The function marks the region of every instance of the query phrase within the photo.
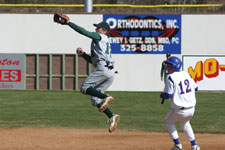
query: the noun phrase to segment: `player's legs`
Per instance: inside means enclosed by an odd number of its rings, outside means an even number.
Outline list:
[[[92,105],[97,107],[98,105],[102,103],[102,99],[95,96],[92,96],[91,99],[91,103]],[[102,93],[104,93],[106,89],[101,89],[101,87],[100,87],[96,89]],[[104,85],[103,84],[103,86],[104,86]]]
[[[108,130],[110,133],[114,131],[117,127],[117,125],[120,119],[120,116],[117,114],[113,114],[111,110],[110,110],[107,105],[107,108],[103,111],[107,116],[109,118],[108,122],[109,126]],[[105,71],[108,73],[108,78],[106,80],[96,87],[96,89],[102,92],[103,93],[105,92],[112,83],[114,79],[114,71],[110,70]],[[92,104],[97,104],[97,107],[100,109],[102,105],[97,102],[99,102],[99,98],[93,97],[92,98]]]
[[[194,140],[195,138],[192,128],[189,121],[193,116],[194,112],[194,107],[192,108],[180,111],[180,115],[182,116],[182,119],[179,120],[181,126],[185,134],[188,138],[190,141]]]
[[[167,114],[164,120],[166,126],[170,135],[171,139],[177,139],[179,138],[177,130],[175,126],[175,124],[177,120],[177,111],[175,109],[171,109]]]
[[[104,112],[107,116],[109,119],[108,124],[109,122],[109,132],[113,132],[115,130],[120,119],[120,116],[117,114],[113,114],[109,108],[108,109],[108,105],[112,102],[113,102],[113,97],[104,94],[104,93],[106,90],[112,83],[114,79],[115,74],[114,71],[106,67],[104,63],[99,63],[94,72],[92,72],[82,85],[81,88],[81,92],[83,92],[85,94],[91,95],[91,102],[94,106],[98,107],[100,112]]]
[[[85,94],[91,95],[92,96],[91,101],[94,106],[98,106],[102,101],[102,99],[106,99],[108,96],[105,94],[104,93],[107,88],[112,84],[114,77],[114,72],[103,65],[104,61],[103,63],[99,63],[94,71],[90,74],[82,85],[81,88],[81,92]]]
[[[189,121],[184,121],[186,122],[180,122],[180,124],[185,134],[189,140],[190,141],[191,141],[195,140],[195,136],[192,128]]]
[[[112,83],[114,79],[114,72],[110,71],[112,70],[108,70],[104,72],[110,73],[107,79],[98,86],[98,90],[99,89],[103,91],[105,91]],[[109,105],[109,104],[113,103],[114,99],[112,96],[108,96],[107,98],[103,99],[103,102],[99,108],[100,113],[101,112],[107,109]]]
[[[102,63],[99,63],[94,71],[94,72],[91,73],[82,85],[81,88],[81,92],[91,95],[91,104],[98,107],[100,112],[105,112],[109,104],[113,102],[114,98],[103,93],[106,91],[106,90],[112,83],[114,79],[114,72],[106,67],[105,66],[104,62],[100,62]],[[107,110],[106,112],[108,117],[112,117],[110,111]]]
[[[190,123],[190,119],[192,118],[194,114],[195,108],[193,107],[194,108],[184,110],[182,111],[183,117],[183,118],[184,119],[180,120],[180,124],[185,134],[191,143],[192,148],[193,147],[196,147],[197,150],[199,147],[199,145],[198,147],[195,140],[195,136],[192,128]]]
[[[102,93],[104,93],[112,83],[114,79],[114,75],[110,76],[112,77],[107,78],[102,82],[96,86],[95,85],[95,89],[101,92]],[[92,105],[95,105],[96,106],[101,103],[101,99],[97,97],[93,96],[92,95],[91,100]]]
[[[100,64],[101,65],[98,65],[94,71],[88,76],[82,85],[80,90],[81,90],[82,93],[97,97],[101,99],[105,98],[108,96],[103,93],[99,91],[98,91],[96,87],[97,87],[102,84],[102,83],[110,77],[107,68]]]
[[[177,110],[173,109],[171,109],[167,114],[164,120],[165,123],[169,133],[170,137],[173,141],[174,143],[174,147],[170,150],[182,150],[182,145],[180,144],[179,137],[175,124],[177,120]]]
[[[94,88],[99,84],[105,80],[105,78],[106,77],[102,76],[102,73],[97,67],[86,79],[82,85],[80,89],[82,93],[91,95],[91,96],[96,96],[95,95],[89,94],[87,91],[87,89],[91,87]],[[97,98],[98,97],[102,97],[97,95],[96,95]]]
[[[111,75],[113,76],[109,76],[111,77],[107,79],[95,88],[97,89],[97,90],[103,93],[105,92],[112,83],[114,79],[114,75]],[[95,107],[101,108],[102,99],[101,99],[97,97],[92,96],[91,99],[91,101],[92,105],[97,106]],[[110,118],[112,117],[112,113],[107,107],[103,112]]]
[[[92,96],[91,99],[91,103],[92,105],[97,107],[99,109],[100,108],[102,103],[102,99],[101,99],[97,97]],[[107,108],[103,111],[101,111],[105,114],[106,114],[107,117],[110,118],[114,115],[113,114],[109,108]]]

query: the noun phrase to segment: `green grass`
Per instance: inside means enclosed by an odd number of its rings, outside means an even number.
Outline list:
[[[93,107],[90,102],[90,97],[79,92],[69,91],[0,91],[0,127],[56,127],[79,128],[106,128],[107,117],[102,113],[98,112],[97,108]],[[119,129],[130,129],[152,131],[167,131],[167,130],[163,122],[164,118],[170,107],[169,101],[165,101],[164,105],[160,104],[161,100],[159,97],[159,92],[106,92],[115,98],[115,102],[109,107],[113,112],[120,114],[121,118]],[[225,114],[224,103],[225,93],[218,93],[208,92],[210,93],[197,92],[197,103],[195,115],[191,121],[192,126],[195,132],[214,133],[225,133]],[[178,129],[182,129],[177,125]]]

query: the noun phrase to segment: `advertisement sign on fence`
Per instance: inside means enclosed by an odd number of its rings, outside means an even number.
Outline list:
[[[164,54],[168,53],[177,54],[181,54],[181,15],[103,15],[103,20],[109,23],[111,28],[110,35],[111,48],[113,54]]]
[[[0,57],[0,89],[24,89],[24,54],[1,54]]]
[[[219,55],[221,56],[188,56],[184,55],[183,58],[183,70],[189,72],[189,73],[195,81],[196,82],[198,83],[199,89],[200,90],[225,90],[225,86],[224,82],[225,76],[225,55],[223,56]]]

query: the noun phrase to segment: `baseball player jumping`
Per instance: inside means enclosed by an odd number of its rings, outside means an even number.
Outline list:
[[[112,60],[109,40],[108,36],[110,29],[109,24],[105,22],[101,22],[98,24],[94,24],[96,32],[90,32],[74,23],[70,22],[68,16],[62,14],[56,13],[54,16],[54,21],[61,24],[69,26],[77,32],[92,39],[91,48],[91,56],[85,53],[82,48],[77,48],[77,54],[84,58],[88,62],[92,64],[96,69],[88,76],[84,82],[81,87],[81,92],[85,94],[91,95],[91,103],[98,108],[99,111],[105,113],[109,119],[108,121],[109,127],[109,132],[113,132],[117,127],[120,117],[118,114],[113,114],[108,107],[115,99],[111,96],[104,94],[106,90],[112,83],[114,79],[115,74],[114,67],[114,61]]]
[[[185,134],[191,143],[191,150],[200,150],[200,147],[196,144],[195,137],[194,133],[191,126],[190,121],[194,114],[196,102],[195,91],[199,90],[198,89],[197,85],[188,73],[180,70],[182,63],[180,59],[178,57],[172,56],[166,61],[168,74],[166,80],[165,89],[164,87],[164,92],[160,94],[160,97],[164,99],[171,99],[171,108],[170,110],[167,114],[164,120],[169,133],[172,140],[174,141],[175,145],[171,150],[182,150],[182,144],[180,143],[178,133],[176,128],[175,125],[176,122],[179,122]]]

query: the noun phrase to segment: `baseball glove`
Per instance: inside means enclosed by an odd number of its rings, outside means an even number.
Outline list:
[[[69,22],[69,17],[61,13],[55,13],[54,16],[54,22],[58,23],[62,25],[67,25]]]

